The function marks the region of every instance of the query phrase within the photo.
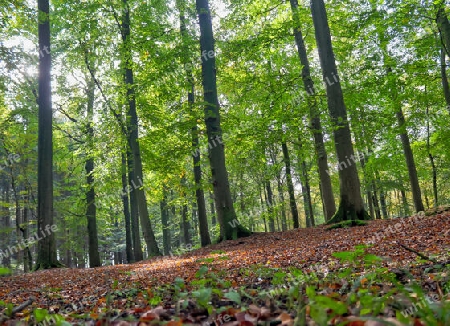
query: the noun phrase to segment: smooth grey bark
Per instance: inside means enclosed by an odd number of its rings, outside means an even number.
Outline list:
[[[221,240],[233,239],[252,234],[241,225],[236,223],[237,219],[233,204],[225,161],[225,154],[220,123],[220,107],[217,93],[216,70],[216,66],[213,31],[211,17],[208,0],[196,0],[196,7],[199,18],[200,30],[200,41],[202,64],[202,81],[205,106],[204,110],[207,133],[209,143],[213,146],[209,146],[209,158],[211,169],[215,203],[217,215],[220,227]]]
[[[38,204],[37,215],[37,221],[38,231],[43,230],[54,225],[53,210],[53,156],[52,115],[51,82],[51,60],[49,6],[49,0],[38,0],[38,8],[39,18],[38,27],[39,49],[38,103],[39,108],[38,119],[38,191],[37,200]],[[48,236],[44,237],[38,241],[37,258],[35,269],[47,269],[61,266],[57,259],[57,254],[55,236],[55,232],[49,232]]]
[[[146,196],[143,188],[144,182],[138,132],[138,119],[136,107],[136,101],[134,79],[132,65],[131,43],[130,12],[128,4],[128,0],[122,0],[124,7],[124,12],[122,18],[122,29],[121,31],[124,48],[124,53],[123,64],[125,84],[127,88],[126,93],[128,104],[127,120],[128,136],[128,141],[132,155],[133,170],[134,174],[130,184],[133,188],[133,192],[135,193],[138,206],[139,217],[145,242],[147,246],[147,252],[149,257],[161,255],[151,224],[147,205]]]
[[[85,162],[86,181],[87,185],[86,194],[86,212],[88,236],[88,240],[89,266],[92,268],[101,266],[98,243],[98,236],[96,214],[96,201],[94,173],[94,167],[95,165],[93,153],[94,147],[94,133],[93,124],[94,112],[95,90],[95,84],[91,76],[87,83],[87,104],[86,147],[87,145],[86,154],[87,158]]]
[[[347,116],[347,110],[344,101],[341,85],[339,79],[331,40],[331,36],[324,1],[322,0],[311,0],[311,7],[316,39],[322,71],[323,79],[326,85],[326,92],[329,112],[333,126],[333,132],[337,157],[339,164],[345,163],[349,158],[355,160],[351,134]],[[340,198],[339,209],[333,217],[328,223],[335,223],[344,220],[364,220],[370,218],[365,210],[361,194],[361,187],[356,164],[349,164],[344,167],[339,169],[340,191]]]
[[[310,67],[306,46],[303,39],[300,21],[298,11],[298,0],[290,0],[291,8],[293,13],[294,25],[294,35],[300,61],[302,68],[302,78],[305,91],[306,91],[308,103],[310,110],[310,124],[314,140],[321,191],[325,219],[326,221],[330,220],[336,211],[335,201],[330,177],[328,169],[328,158],[324,143],[319,109],[316,96],[314,83],[311,76]]]
[[[293,224],[293,228],[299,228],[299,217],[298,210],[296,202],[294,188],[292,179],[291,168],[291,163],[288,148],[286,142],[282,142],[282,149],[285,166],[285,172],[287,185],[288,189],[289,199],[289,203],[292,216]]]
[[[133,244],[133,240],[131,226],[131,219],[129,199],[128,192],[123,190],[122,195],[122,204],[124,216],[125,223],[126,239],[126,255],[127,263],[131,263],[135,261],[134,257]],[[122,189],[126,189],[128,185],[127,178],[127,162],[125,153],[121,153],[121,175]]]

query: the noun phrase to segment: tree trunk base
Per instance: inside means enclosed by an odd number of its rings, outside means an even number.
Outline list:
[[[339,208],[332,218],[328,221],[326,223],[327,225],[339,223],[345,221],[354,221],[358,220],[363,221],[372,219],[368,213],[365,209],[359,210],[361,211],[356,211],[354,207],[348,205],[347,201],[343,199],[342,198],[340,203]]]
[[[214,243],[219,243],[226,240],[235,240],[241,238],[247,237],[252,235],[254,233],[241,225],[239,225],[234,228],[232,236],[229,238],[224,239],[224,238],[221,234],[219,237]]]
[[[57,268],[63,268],[67,267],[63,264],[57,261],[56,263],[46,264],[37,264],[33,270],[34,271],[50,269]]]

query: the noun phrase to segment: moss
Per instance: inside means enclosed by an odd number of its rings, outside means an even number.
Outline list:
[[[364,226],[368,224],[366,221],[360,220],[350,220],[346,221],[342,221],[338,223],[336,223],[328,227],[327,230],[337,229],[342,228],[347,228],[357,226]]]

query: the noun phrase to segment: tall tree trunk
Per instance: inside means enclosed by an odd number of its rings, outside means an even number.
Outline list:
[[[38,94],[39,113],[38,150],[38,210],[37,208],[38,231],[50,229],[49,234],[38,241],[38,251],[37,256],[36,269],[45,269],[59,267],[60,263],[57,260],[57,254],[55,238],[55,234],[50,228],[54,225],[53,214],[53,152],[52,129],[52,111],[51,88],[51,64],[50,41],[49,0],[38,0],[39,23],[38,24],[39,46],[39,61]]]
[[[137,194],[134,189],[129,192],[130,205],[131,229],[132,236],[133,250],[134,261],[139,261],[143,260],[143,256],[141,240],[139,221],[139,212],[137,198]],[[127,146],[127,156],[128,178],[128,185],[132,185],[135,179],[134,167],[133,160],[133,156],[131,152],[130,146]]]
[[[270,182],[268,179],[265,184],[266,192],[266,203],[268,211],[269,217],[268,215],[269,221],[269,231],[271,232],[275,232],[275,225],[273,207],[274,206],[273,199],[273,194]]]
[[[87,93],[87,123],[86,138],[87,152],[86,154],[87,158],[85,165],[87,187],[86,194],[86,213],[88,234],[89,254],[89,259],[90,267],[92,268],[101,266],[98,244],[98,236],[96,216],[96,205],[95,203],[96,199],[94,183],[94,158],[93,154],[94,148],[94,131],[93,126],[95,91],[95,83],[91,76],[88,82]]]
[[[221,239],[226,240],[250,235],[250,232],[241,225],[237,223],[237,217],[233,206],[225,161],[225,154],[222,139],[222,131],[220,125],[220,107],[217,94],[216,75],[216,67],[213,32],[208,0],[196,0],[196,7],[199,18],[201,38],[200,39],[202,63],[202,78],[205,106],[205,120],[208,139],[214,146],[209,146],[209,158],[211,167],[217,215],[221,230]]]
[[[446,70],[446,59],[445,50],[443,46],[441,49],[441,77],[443,89],[444,96],[447,106],[448,111],[450,112],[450,87]]]
[[[312,203],[311,191],[308,172],[307,164],[305,160],[302,160],[301,166],[302,186],[302,193],[303,191],[303,184],[305,189],[304,191],[305,205],[306,203],[305,210],[305,214],[307,211],[308,220],[307,218],[308,227],[315,226],[314,211]]]
[[[330,33],[325,6],[323,0],[311,0],[312,17],[314,23],[316,39],[320,60],[324,82],[326,83],[326,89],[329,113],[333,124],[333,131],[337,157],[340,167],[339,171],[340,187],[340,202],[338,211],[328,223],[335,223],[344,220],[364,220],[370,218],[364,208],[361,192],[360,182],[356,166],[350,129],[347,117],[347,112],[339,79],[332,46]],[[345,164],[352,158],[353,163]],[[344,164],[344,169],[341,164]]]
[[[409,176],[413,198],[414,203],[416,212],[424,211],[424,208],[421,196],[421,192],[419,184],[417,172],[413,154],[410,143],[409,137],[407,133],[405,119],[401,108],[398,106],[396,114],[397,119],[400,130],[400,136],[402,144]],[[401,103],[398,104],[401,105]]]
[[[127,263],[131,263],[135,261],[134,257],[132,237],[130,209],[128,191],[122,191],[122,200],[124,217],[125,221],[126,243],[126,255]],[[126,190],[128,185],[127,180],[127,162],[125,153],[121,153],[121,173],[122,189]]]
[[[432,153],[431,152],[430,137],[431,137],[430,129],[429,108],[427,104],[426,115],[427,113],[427,147],[428,155],[430,162],[430,163],[432,170],[433,191],[434,201],[434,207],[437,208],[439,200],[438,201],[438,196],[437,175],[437,169],[434,161],[434,157]]]
[[[287,231],[287,221],[285,208],[285,204],[284,193],[281,180],[281,176],[278,172],[277,175],[277,185],[278,195],[280,203],[281,215],[281,223],[282,231]]]
[[[299,57],[302,67],[302,77],[304,88],[307,94],[308,105],[310,109],[310,119],[311,129],[313,134],[315,146],[320,183],[325,220],[330,220],[335,213],[336,209],[330,175],[328,171],[328,159],[324,143],[319,109],[315,92],[314,83],[311,77],[310,68],[306,47],[303,39],[301,27],[298,10],[298,0],[290,0],[291,8],[293,12],[294,26],[294,35],[297,47]]]
[[[208,225],[204,193],[201,181],[202,181],[201,161],[199,143],[198,129],[195,115],[194,115],[192,130],[191,129],[192,137],[192,146],[194,155],[193,156],[193,167],[195,186],[196,201],[197,205],[201,247],[211,244]],[[193,111],[195,99],[195,83],[192,72],[192,65],[188,55],[189,53],[189,49],[186,43],[184,47],[185,53],[183,60],[185,65],[188,83],[190,87],[188,94],[188,100],[191,112]],[[177,5],[180,12],[180,29],[182,38],[185,43],[188,36],[186,25],[186,21],[184,4],[177,0]]]
[[[143,188],[144,184],[142,165],[138,133],[138,120],[136,108],[136,104],[134,86],[135,88],[132,66],[131,39],[130,18],[130,12],[128,4],[128,0],[122,0],[124,7],[124,11],[122,19],[122,39],[124,47],[124,55],[123,62],[125,83],[127,87],[127,97],[129,109],[127,115],[128,139],[129,144],[133,158],[133,166],[134,178],[131,183],[137,201],[140,221],[144,237],[147,247],[148,257],[161,255],[154,235],[149,216],[145,193]],[[139,181],[142,185],[136,186]]]
[[[295,228],[299,228],[299,218],[297,206],[295,196],[294,188],[292,179],[291,168],[291,164],[288,149],[286,142],[282,142],[282,148],[283,156],[286,170],[286,180],[288,189],[290,209],[292,214],[293,223],[293,227]]]

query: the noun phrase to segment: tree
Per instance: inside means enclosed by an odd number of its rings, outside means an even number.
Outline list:
[[[294,24],[294,36],[297,47],[299,59],[302,66],[302,77],[304,89],[307,95],[307,99],[310,110],[310,119],[311,129],[313,134],[317,159],[317,164],[320,181],[320,186],[325,218],[327,220],[331,219],[336,212],[336,208],[330,176],[328,170],[328,159],[326,150],[324,145],[323,138],[322,128],[319,109],[316,97],[316,93],[313,80],[311,74],[309,61],[300,23],[298,1],[296,0],[290,0],[290,3],[293,14]]]
[[[87,124],[86,128],[87,142],[87,158],[85,164],[87,186],[86,195],[86,212],[88,233],[89,253],[89,259],[90,267],[92,268],[101,266],[98,244],[98,237],[95,198],[96,196],[94,182],[94,171],[95,163],[93,154],[94,146],[94,130],[93,128],[95,92],[95,83],[91,75],[87,83]],[[87,51],[84,55],[88,56]],[[86,60],[90,60],[87,57]]]
[[[360,186],[360,182],[357,170],[350,130],[341,85],[338,79],[338,74],[331,40],[331,36],[324,1],[322,0],[311,0],[312,15],[323,78],[326,85],[327,100],[329,113],[333,123],[333,131],[337,158],[339,163],[340,197],[339,210],[328,223],[334,223],[346,220],[363,220],[368,219],[368,215],[364,208]]]
[[[205,121],[207,130],[208,140],[211,145],[209,148],[209,157],[212,175],[212,181],[214,189],[214,196],[217,215],[221,230],[221,239],[226,240],[250,235],[250,232],[241,225],[235,223],[237,219],[232,200],[228,178],[228,174],[225,163],[225,155],[220,122],[220,107],[217,94],[216,75],[216,66],[212,23],[208,0],[196,0],[197,13],[199,17],[201,37],[200,39],[202,64],[202,81],[205,105]]]
[[[201,161],[199,149],[199,133],[197,125],[197,120],[194,113],[193,115],[193,125],[191,130],[192,136],[192,147],[194,155],[193,155],[193,169],[195,186],[195,190],[199,224],[200,235],[200,239],[202,247],[211,244],[208,228],[208,224],[206,211],[206,207],[204,193],[202,186],[202,178]],[[180,12],[180,29],[184,50],[183,61],[186,72],[188,87],[189,87],[188,94],[188,102],[191,113],[193,111],[195,100],[195,83],[192,71],[192,63],[188,56],[189,52],[189,49],[187,45],[187,39],[188,35],[187,30],[184,3],[176,2]]]
[[[138,133],[138,120],[136,108],[135,90],[134,79],[132,67],[133,64],[131,50],[131,41],[130,14],[127,0],[123,0],[124,11],[122,18],[122,39],[124,47],[123,50],[123,61],[124,77],[126,88],[126,97],[128,101],[127,123],[128,133],[128,143],[131,153],[133,177],[129,184],[135,188],[133,191],[136,197],[141,225],[149,256],[157,256],[161,255],[153,231],[150,221],[149,216],[146,198],[143,187],[144,183],[142,168],[142,164]]]
[[[39,79],[38,84],[39,124],[38,147],[38,230],[46,230],[47,236],[38,241],[38,253],[36,265],[36,269],[45,269],[59,267],[60,265],[57,259],[57,255],[54,228],[53,209],[53,152],[52,129],[52,111],[51,88],[51,66],[50,37],[49,0],[38,0],[38,9],[39,21],[38,25],[39,45]]]

